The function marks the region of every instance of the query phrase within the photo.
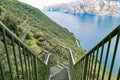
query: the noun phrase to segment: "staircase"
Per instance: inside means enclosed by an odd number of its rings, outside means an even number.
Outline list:
[[[120,25],[117,27],[94,47],[88,52],[76,63],[75,63],[72,51],[71,49],[62,45],[58,45],[56,46],[52,49],[48,51],[43,50],[39,56],[30,51],[30,49],[17,37],[1,22],[0,23],[0,80],[120,80],[120,65],[116,75],[113,74],[113,70],[115,67],[116,57],[119,53],[118,46],[120,49]],[[107,69],[108,59],[108,58],[110,54],[110,50],[113,50],[113,56],[110,58],[112,59],[110,63],[110,70]],[[66,51],[68,55],[67,56],[63,55]],[[105,63],[103,64],[102,65],[102,60],[105,60]],[[111,42],[114,40],[114,43]],[[58,50],[58,49],[62,49],[63,50]]]
[[[50,77],[53,76],[62,70],[64,68],[60,68],[57,64],[57,66],[52,66],[50,69]]]
[[[68,75],[68,71],[65,69],[63,69],[57,73],[50,78],[50,80],[69,80]]]
[[[64,68],[57,66],[53,66],[55,67],[51,67],[50,72],[50,80],[69,80],[68,74],[68,70]]]

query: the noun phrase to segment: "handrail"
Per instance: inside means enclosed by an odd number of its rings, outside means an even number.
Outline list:
[[[75,79],[76,80],[81,80],[79,79],[84,80],[88,79],[92,80],[91,79],[95,80],[94,79],[98,80],[100,78],[102,80],[104,80],[106,75],[108,79],[109,80],[112,78],[113,79],[115,78],[113,74],[112,73],[115,61],[116,56],[117,54],[117,50],[120,38],[120,25],[117,27],[103,39],[94,47],[86,54],[77,62],[74,66],[73,73],[73,80]],[[113,51],[114,49],[111,63],[110,70],[111,71],[106,71],[106,69],[107,64],[109,56],[110,50],[112,47]],[[100,73],[102,67],[101,66],[103,58],[103,54],[105,57],[105,62],[103,66],[103,71],[104,72]],[[114,47],[112,42],[114,38],[117,41],[113,41],[115,42],[114,45],[115,45]],[[105,73],[106,72],[109,74],[107,76]],[[101,78],[98,76],[102,75],[102,77]],[[99,61],[98,57],[99,55],[100,59]],[[74,72],[78,71],[76,72],[78,72],[77,74],[75,73]],[[104,48],[107,47],[107,49]],[[106,50],[106,55],[105,53]],[[98,64],[98,68],[97,66]]]
[[[87,53],[87,54],[82,57],[79,61],[80,61],[86,57],[84,56],[87,56],[88,55],[96,49],[97,49],[98,46],[102,46],[102,44],[104,44],[108,41],[110,36],[111,36],[111,38],[115,36],[117,33],[120,27],[120,25],[117,27],[110,33],[103,39],[96,45],[88,52]]]
[[[33,54],[24,43],[20,41],[18,37],[11,32],[0,20],[0,33],[3,33],[1,34],[0,35],[1,38],[2,36],[2,40],[1,39],[0,41],[2,41],[3,45],[2,47],[3,49],[2,48],[2,53],[4,52],[5,54],[2,54],[2,58],[4,55],[4,59],[6,60],[0,60],[0,71],[3,71],[1,72],[3,73],[0,72],[0,79],[4,80],[8,79],[6,80],[15,80],[13,79],[22,80],[20,79],[29,80],[31,79],[36,80],[41,80],[39,79],[45,80],[49,78],[49,75],[47,71],[47,67],[46,64],[41,61],[36,54]],[[9,68],[8,69],[6,72],[5,67],[5,66]],[[5,63],[5,64],[2,63],[6,62]],[[14,74],[13,72],[14,69]],[[7,59],[7,63],[6,61]]]
[[[23,47],[26,49],[28,49],[28,47],[20,40],[19,39],[16,35],[11,32],[0,20],[0,25],[1,25],[0,29],[5,29],[6,31],[6,33],[10,38],[12,34],[12,37],[14,37],[14,42],[18,43]],[[29,50],[31,54],[37,57],[37,59],[38,59],[44,64],[38,57],[36,54],[34,54]]]
[[[46,58],[45,64],[47,65],[50,58],[51,53],[48,53],[47,60]]]
[[[44,52],[48,54],[51,53],[52,55],[52,51],[59,47],[61,47],[67,50],[69,50],[69,55],[71,56],[72,62],[74,65],[75,63],[75,62],[71,48],[58,44],[59,45],[57,45],[50,50],[49,51],[43,50],[39,53],[39,55],[43,53]]]
[[[72,63],[75,64],[75,62],[73,54],[71,48],[64,46],[59,44],[58,46],[60,46],[69,50],[70,51],[70,55],[72,59]]]
[[[78,63],[85,58],[85,56],[89,55],[90,53],[91,55],[91,51],[92,52],[96,49],[97,49],[98,46],[102,46],[102,44],[104,44],[109,40],[109,36],[114,37],[117,33],[120,27],[120,25],[117,27],[111,32],[103,39],[96,45],[88,52],[79,60],[76,64]]]
[[[65,48],[65,49],[69,50],[69,52],[71,56],[73,64],[75,64],[75,62],[71,48],[64,46],[60,44],[59,44],[47,52],[50,52],[56,48],[59,47]]]
[[[28,27],[26,29],[19,37],[20,40],[23,41],[28,33],[29,33],[31,29],[32,28]]]
[[[48,52],[47,50],[42,50],[39,54],[38,56],[41,56],[39,58],[41,58],[42,56],[47,55],[47,56],[44,61],[41,61],[44,62],[45,64],[48,65],[49,59],[50,59],[51,53]],[[45,54],[42,54],[43,53],[45,52]],[[42,55],[41,54],[42,54]]]
[[[68,70],[69,80],[72,80],[72,72],[73,66],[75,63],[73,55],[71,48],[58,44],[58,45],[53,48],[47,52],[52,54],[52,51],[59,47],[61,47],[67,50],[69,50],[69,58],[68,69],[67,67]]]

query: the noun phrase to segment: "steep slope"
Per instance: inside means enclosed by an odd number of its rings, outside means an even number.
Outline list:
[[[49,50],[51,49],[58,44],[61,44],[69,47],[72,48],[72,49],[75,54],[76,60],[79,56],[77,55],[80,55],[84,53],[84,50],[82,48],[78,48],[76,42],[76,40],[73,34],[71,33],[65,28],[59,25],[53,21],[51,20],[39,10],[31,6],[24,3],[20,2],[16,0],[0,0],[0,15],[1,13],[0,18],[3,22],[5,18],[5,17],[9,15],[13,16],[14,17],[13,20],[18,21],[17,27],[18,29],[18,36],[20,36],[20,34],[26,29],[24,28],[30,27],[31,29],[30,33],[28,34],[26,39],[24,41],[31,49],[32,50],[37,53],[38,53],[42,50],[44,49]]]

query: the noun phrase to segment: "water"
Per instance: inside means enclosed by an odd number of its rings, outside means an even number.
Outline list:
[[[110,32],[116,27],[120,24],[120,17],[105,16],[91,15],[86,14],[80,15],[76,15],[64,14],[66,13],[51,11],[53,12],[45,11],[44,13],[53,20],[59,24],[67,28],[70,32],[74,33],[76,37],[80,40],[80,45],[85,49],[88,51],[93,47],[101,40]],[[117,74],[118,68],[120,65],[119,60],[120,62],[120,54],[118,56],[117,54],[116,60],[115,67],[113,71],[114,74]],[[112,50],[109,57],[109,62],[108,62],[107,66],[108,70],[110,68],[110,64],[112,55]],[[112,45],[114,43],[114,39],[113,41]],[[104,60],[101,62],[104,63]],[[120,50],[120,46],[119,48],[118,50]],[[120,51],[117,52],[120,53],[120,52]]]

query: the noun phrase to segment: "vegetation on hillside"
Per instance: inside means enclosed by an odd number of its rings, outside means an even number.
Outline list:
[[[78,61],[80,58],[85,52],[86,51],[81,48],[80,49],[76,43],[76,39],[73,34],[74,33],[71,33],[65,28],[59,25],[53,21],[51,20],[39,10],[31,6],[21,2],[19,2],[16,0],[0,0],[0,21],[1,21],[12,31],[19,37],[24,31],[28,26],[29,28],[30,26],[31,30],[27,35],[24,41],[24,42],[32,51],[33,52],[38,53],[35,55],[39,55],[40,52],[45,49],[46,50],[50,50],[57,45],[60,44],[71,48],[74,54],[75,61]],[[8,65],[6,67],[7,60],[5,59],[6,55],[3,53],[5,53],[3,49],[4,49],[4,45],[0,35],[0,63],[3,62],[1,63],[5,65],[5,70],[6,74],[7,74],[9,70]],[[67,52],[63,49],[61,50],[62,54],[61,56],[60,52],[58,48],[57,52],[60,57],[61,61],[62,59],[63,64],[67,63],[68,57]],[[13,55],[10,55],[11,60],[11,64],[14,64],[14,59]],[[15,67],[14,66],[12,67],[14,75],[12,76],[16,77]],[[11,45],[9,45],[9,50],[7,51],[11,51]],[[52,53],[57,53],[53,51]],[[18,66],[20,72],[21,71],[19,67]],[[55,61],[55,59],[53,58],[54,60],[52,61]],[[109,73],[108,70],[107,73]],[[1,32],[0,34],[1,36]],[[7,76],[9,76],[8,74]],[[7,80],[9,80],[8,78]]]
[[[51,20],[39,10],[31,6],[24,3],[20,2],[16,0],[0,0],[0,21],[2,21],[11,31],[15,33],[17,37],[21,37],[22,32],[23,34],[27,27],[30,27],[30,31],[27,35],[23,42],[28,46],[33,53],[36,53],[36,55],[39,55],[40,52],[45,49],[45,50],[49,50],[56,46],[56,45],[60,44],[71,48],[74,54],[76,60],[78,60],[84,52],[85,51],[81,48],[78,48],[76,42],[76,40],[73,34],[71,33],[65,28],[59,25],[53,21]],[[1,36],[2,34],[0,31],[0,63],[4,68],[5,75],[7,80],[10,80],[9,69],[9,65],[8,67],[7,62],[8,64],[5,52],[3,37]],[[12,55],[10,55],[10,59],[12,67],[12,74],[15,79],[17,74],[14,60],[14,56]],[[8,46],[8,52],[13,53],[12,50],[11,41],[10,39],[6,37]],[[20,74],[21,78],[22,78],[20,65],[19,60],[19,58],[17,58],[18,63],[19,67],[18,67]],[[65,52],[63,58],[66,59],[64,56],[69,56]],[[16,51],[18,55],[17,47],[16,50]]]
[[[21,2],[19,2],[16,0],[0,0],[0,15],[0,20],[10,29],[15,33],[16,33],[18,37],[19,37],[21,33],[25,30],[26,27],[31,27],[31,29],[30,33],[29,33],[24,41],[29,47],[33,51],[36,53],[40,53],[40,51],[45,50],[43,49],[49,50],[51,49],[58,44],[62,44],[63,45],[71,48],[74,54],[76,60],[78,60],[79,57],[80,59],[80,54],[81,56],[84,52],[85,51],[81,48],[78,48],[76,42],[76,40],[73,34],[71,33],[65,28],[59,25],[53,21],[51,20],[39,10],[31,6]]]

